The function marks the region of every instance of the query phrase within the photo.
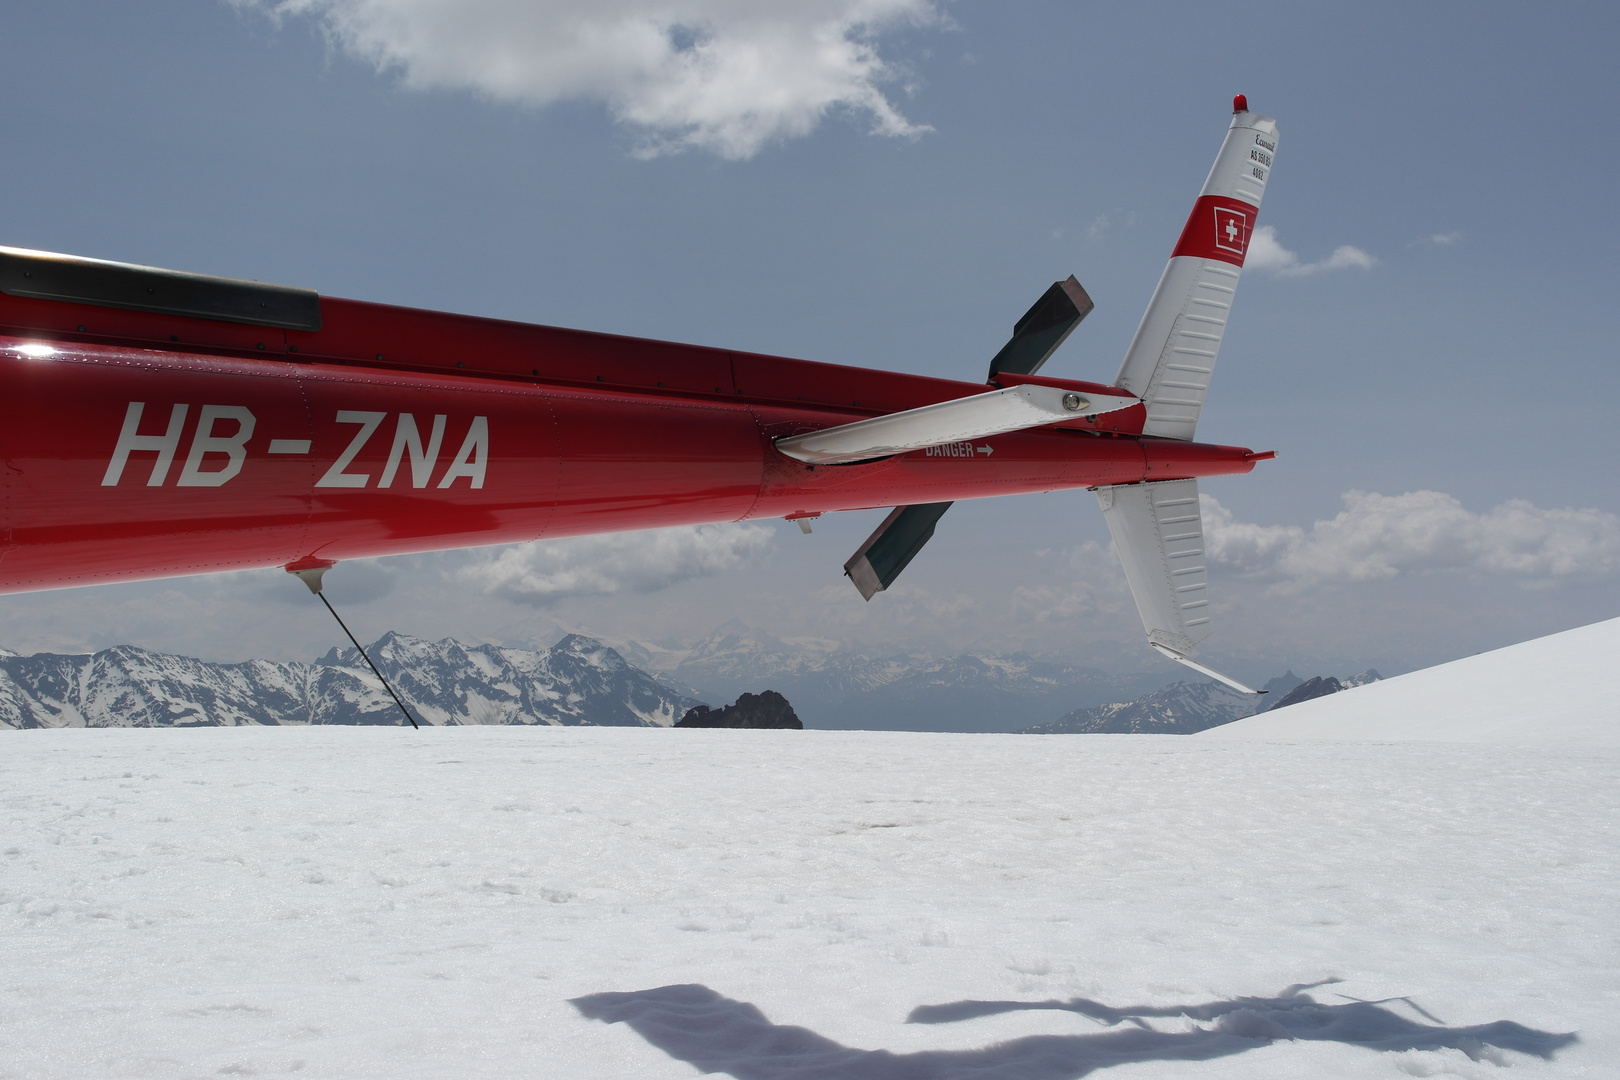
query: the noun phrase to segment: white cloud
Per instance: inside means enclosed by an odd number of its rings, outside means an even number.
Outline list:
[[[750,158],[772,141],[809,134],[830,111],[866,115],[875,133],[910,137],[929,129],[906,121],[880,88],[900,75],[877,51],[876,37],[887,29],[941,22],[933,0],[228,0],[282,16],[311,16],[346,51],[384,71],[398,71],[408,87],[472,90],[499,101],[540,107],[571,99],[605,103],[615,118],[643,135],[639,152],[648,156],[700,147],[732,160]]]
[[[1064,625],[1077,619],[1119,614],[1132,604],[1119,562],[1111,547],[1091,540],[1062,552],[1066,559],[1066,572],[1049,575],[1039,585],[1020,585],[1013,588],[1011,611],[1016,621],[1041,625]]]
[[[759,524],[716,524],[563,539],[516,545],[485,553],[451,575],[454,580],[510,600],[544,606],[570,597],[611,595],[621,592],[649,593],[680,582],[733,570],[762,554],[770,545],[775,532],[771,526]]]
[[[1096,216],[1087,228],[1088,237],[1095,239],[1101,236],[1117,225],[1126,228],[1132,227],[1136,224],[1137,216],[1135,211],[1117,210],[1111,213],[1104,213]]]
[[[1426,246],[1443,247],[1451,247],[1461,242],[1465,234],[1459,230],[1442,234],[1433,234],[1420,238],[1418,243]]]
[[[909,568],[906,576],[869,602],[864,601],[850,583],[826,576],[826,583],[812,590],[816,608],[810,609],[817,631],[881,644],[887,648],[904,641],[906,647],[937,651],[945,639],[963,631],[975,631],[984,616],[980,600],[948,585],[939,591],[920,585]]]
[[[1287,589],[1314,583],[1375,581],[1420,572],[1471,571],[1511,577],[1527,584],[1576,577],[1606,577],[1620,574],[1620,517],[1597,509],[1543,509],[1517,499],[1482,513],[1469,512],[1455,497],[1435,491],[1416,491],[1394,496],[1352,491],[1343,496],[1345,509],[1333,519],[1314,523],[1310,529],[1289,525],[1271,526],[1240,522],[1214,499],[1203,495],[1206,544],[1211,560],[1247,571],[1281,578]]]
[[[1281,276],[1305,276],[1347,268],[1371,269],[1378,260],[1362,249],[1349,245],[1341,245],[1326,259],[1311,263],[1302,263],[1296,254],[1283,247],[1276,238],[1274,226],[1263,226],[1254,230],[1245,260],[1245,267],[1275,272]]]

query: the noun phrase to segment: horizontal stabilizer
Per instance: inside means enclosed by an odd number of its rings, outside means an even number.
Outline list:
[[[845,571],[867,601],[891,584],[933,534],[935,526],[952,502],[897,506],[845,564]]]
[[[1015,325],[1013,336],[991,361],[988,379],[993,382],[1000,373],[1028,375],[1035,374],[1093,308],[1095,303],[1072,275],[1064,281],[1054,283]]]
[[[1138,404],[1137,397],[1079,392],[1053,380],[1049,383],[1023,382],[1011,387],[776,440],[775,447],[785,455],[810,464],[842,464],[872,459],[949,443],[976,439],[1128,408]]]

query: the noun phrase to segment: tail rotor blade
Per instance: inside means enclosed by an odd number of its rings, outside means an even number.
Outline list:
[[[850,577],[866,600],[889,586],[933,535],[935,526],[952,502],[935,503],[896,507],[845,564],[845,574]]]
[[[988,382],[1003,374],[1033,376],[1093,308],[1095,304],[1073,275],[1052,285],[1015,325],[1012,337],[990,362]],[[892,583],[933,535],[935,525],[952,504],[945,502],[896,507],[845,564],[845,571],[867,601]],[[785,453],[791,452],[792,439],[777,443]]]
[[[1095,306],[1094,302],[1072,274],[1067,280],[1054,283],[1017,323],[1012,337],[991,361],[988,380],[994,380],[999,373],[1033,375]]]

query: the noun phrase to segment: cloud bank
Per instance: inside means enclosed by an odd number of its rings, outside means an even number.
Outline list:
[[[928,129],[907,121],[880,88],[901,74],[877,53],[877,36],[898,27],[939,22],[933,0],[228,0],[236,6],[261,9],[277,17],[314,18],[339,48],[385,72],[396,72],[412,88],[470,90],[501,102],[537,106],[572,100],[599,102],[642,136],[637,152],[646,157],[698,147],[732,160],[751,158],[770,142],[809,134],[831,111],[865,116],[876,134],[910,137]]]
[[[1512,500],[1483,513],[1469,511],[1453,496],[1433,491],[1417,491],[1393,496],[1353,491],[1343,495],[1344,510],[1331,520],[1315,522],[1309,529],[1291,525],[1263,525],[1241,522],[1209,495],[1202,496],[1207,549],[1211,560],[1253,573],[1280,578],[1286,591],[1317,584],[1377,581],[1415,572],[1474,571],[1534,584],[1564,579],[1607,577],[1620,574],[1620,517],[1597,509],[1542,509],[1522,500]]]
[[[773,539],[774,528],[760,524],[717,524],[573,538],[517,545],[482,554],[471,564],[451,573],[452,580],[480,589],[486,594],[540,607],[572,597],[613,595],[620,592],[649,593],[680,582],[733,570],[764,553]]]
[[[1063,625],[1079,619],[1092,618],[1100,614],[1118,615],[1133,604],[1117,557],[1112,546],[1088,541],[1062,553],[1068,574],[1033,585],[1020,585],[1013,588],[1011,609],[1015,620],[1042,625]]]
[[[1272,226],[1263,226],[1254,230],[1245,260],[1245,267],[1273,272],[1281,276],[1306,276],[1348,268],[1368,270],[1378,261],[1362,249],[1349,245],[1341,245],[1326,259],[1310,263],[1301,262],[1296,254],[1283,247],[1276,238],[1276,229]]]

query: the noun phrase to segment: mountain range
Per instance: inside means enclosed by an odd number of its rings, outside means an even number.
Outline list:
[[[1024,734],[1115,734],[1126,733],[1191,734],[1304,700],[1381,680],[1377,671],[1370,669],[1345,680],[1317,677],[1304,681],[1290,671],[1266,683],[1264,698],[1242,693],[1215,682],[1176,682],[1133,700],[1077,709],[1054,722],[1025,728]]]
[[[776,691],[809,728],[1070,733],[1198,731],[1257,713],[1256,699],[1213,683],[1158,683],[1162,675],[1099,670],[1023,654],[969,653],[943,658],[867,650],[824,639],[781,639],[732,624],[683,649],[626,642],[615,648],[582,634],[567,634],[548,649],[530,650],[386,634],[367,650],[419,722],[436,725],[509,724],[671,726],[693,708],[735,700],[742,693]],[[404,724],[406,720],[354,648],[332,650],[314,663],[255,660],[227,664],[152,652],[126,644],[91,654],[17,654],[0,650],[0,727]],[[1374,671],[1348,680],[1302,680],[1290,673],[1268,683],[1272,703],[1377,679]],[[1059,720],[1030,727],[1030,721],[1056,714]]]
[[[122,646],[87,655],[0,653],[0,725],[16,728],[76,726],[134,727],[341,724],[401,725],[407,722],[354,649],[334,650],[313,664],[256,660],[227,665]],[[433,642],[389,632],[367,650],[420,722],[432,724],[512,724],[670,726],[690,708],[705,703],[666,687],[596,639],[570,634],[548,649],[536,651],[466,644],[450,639]]]
[[[807,727],[825,729],[874,729],[930,731],[1017,731],[1039,718],[1144,693],[1160,684],[1164,676],[1084,667],[1022,653],[966,653],[944,658],[863,648],[821,638],[779,639],[734,621],[687,648],[670,648],[629,641],[616,646],[629,661],[643,667],[677,691],[715,700],[732,700],[743,692],[770,689],[785,695]]]

